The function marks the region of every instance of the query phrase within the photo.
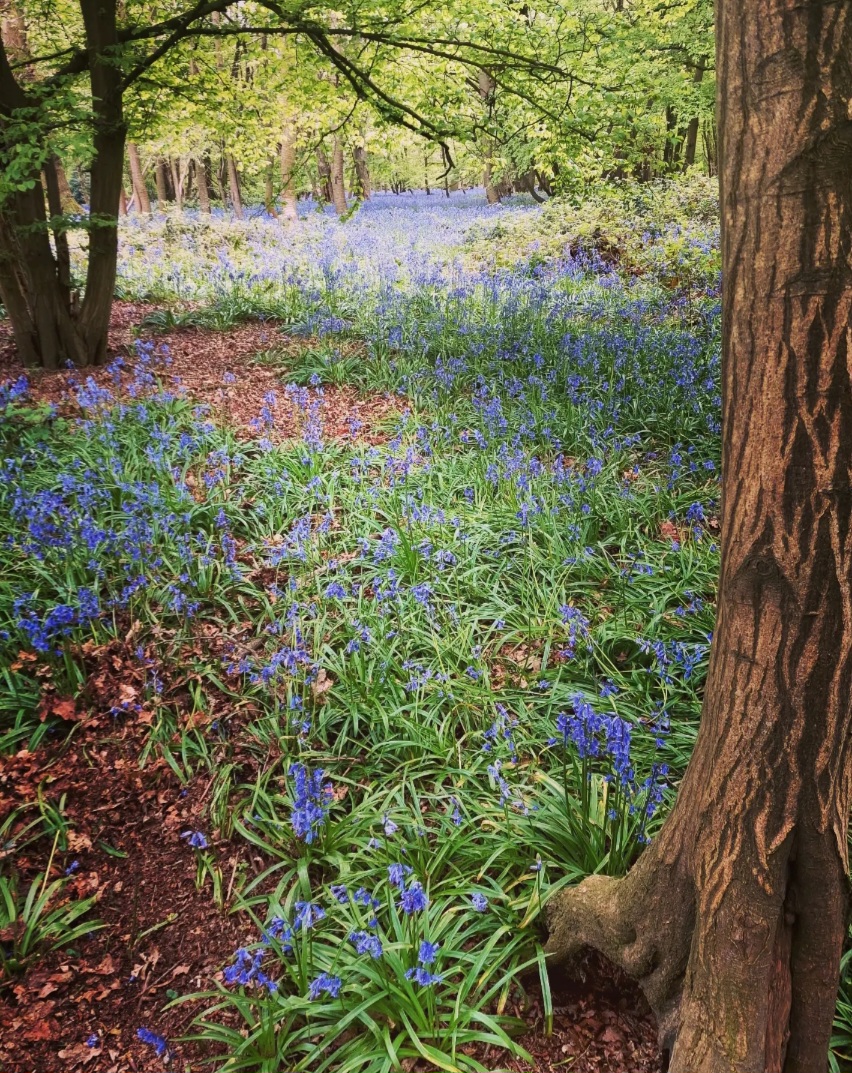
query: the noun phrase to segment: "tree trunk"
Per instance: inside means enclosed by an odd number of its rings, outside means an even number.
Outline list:
[[[852,790],[852,487],[852,374],[849,325],[852,315],[852,130],[847,109],[852,95],[852,10],[849,5],[797,0],[719,0],[717,7],[718,120],[720,135],[723,281],[723,431],[722,560],[716,629],[699,735],[676,805],[655,842],[622,881],[595,877],[552,900],[549,952],[558,961],[592,945],[638,979],[659,1019],[662,1042],[671,1053],[670,1073],[814,1073],[825,1069],[849,905],[847,826]]]
[[[489,204],[496,204],[500,202],[500,195],[497,187],[492,180],[492,162],[489,157],[485,163],[483,174],[483,184],[487,200]]]
[[[81,0],[80,4],[89,51],[96,58],[91,62],[89,74],[92,98],[94,156],[91,171],[90,217],[97,222],[90,230],[85,294],[79,317],[79,327],[84,340],[86,359],[94,365],[106,362],[108,333],[117,272],[118,245],[117,212],[123,178],[126,129],[123,114],[122,72],[117,64],[99,61],[98,57],[109,54],[117,48],[117,7],[98,0]]]
[[[166,203],[169,199],[168,193],[167,164],[163,158],[157,160],[155,168],[155,177],[157,196],[157,207],[159,211],[163,211]]]
[[[172,189],[174,193],[174,198],[178,213],[182,212],[183,206],[183,190],[184,174],[181,173],[181,163],[180,158],[176,159],[170,156],[169,161],[169,169],[172,182]]]
[[[128,142],[127,147],[127,152],[133,189],[135,204],[139,212],[149,215],[151,211],[150,203],[136,143]]]
[[[370,198],[372,191],[371,180],[366,150],[365,146],[359,144],[354,147],[353,152],[353,159],[358,188],[357,193],[359,197],[366,200]]]
[[[316,154],[318,177],[318,184],[323,198],[329,204],[333,203],[333,195],[331,179],[331,165],[322,145],[317,148]]]
[[[197,182],[199,206],[201,212],[208,215],[211,213],[209,190],[208,169],[207,164],[203,157],[195,159],[196,184]]]
[[[70,278],[66,262],[67,244],[59,237],[55,256],[50,244],[42,187],[36,170],[28,187],[6,198],[0,216],[0,293],[9,316],[20,355],[25,364],[56,368],[68,361],[82,365],[101,362],[106,358],[107,336],[117,265],[117,215],[122,182],[125,132],[122,110],[121,72],[116,65],[98,62],[98,58],[117,47],[116,11],[108,5],[100,6],[99,0],[80,0],[87,48],[90,56],[89,75],[92,104],[93,158],[91,172],[89,252],[85,296],[79,309],[70,288]],[[19,108],[37,111],[41,106],[37,97],[31,97],[15,78],[4,46],[0,48],[0,111],[7,115]],[[45,169],[51,212],[61,203],[62,190],[54,161],[48,160]]]
[[[694,165],[697,146],[699,127],[699,116],[694,116],[688,124],[684,152],[683,171],[687,170]],[[699,85],[703,79],[705,68],[704,60],[697,63],[693,79],[694,84]]]
[[[235,160],[232,154],[228,153],[226,160],[228,178],[232,207],[236,218],[240,220],[244,220],[244,214],[238,173]]]
[[[344,215],[348,209],[345,191],[344,178],[344,164],[342,144],[340,138],[336,136],[333,143],[330,180],[331,186],[332,202],[338,215]]]
[[[277,219],[278,215],[275,202],[276,202],[272,174],[274,166],[274,158],[266,168],[265,181],[265,207],[268,215]]]
[[[283,134],[280,150],[281,177],[282,187],[282,219],[292,221],[298,219],[297,196],[293,175],[296,161],[295,142],[295,132],[289,128]]]

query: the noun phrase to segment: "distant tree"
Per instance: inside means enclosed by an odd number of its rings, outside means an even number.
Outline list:
[[[549,952],[555,961],[570,959],[585,947],[595,947],[639,981],[658,1018],[672,1073],[817,1073],[825,1068],[850,902],[847,835],[852,779],[852,193],[852,5],[821,0],[718,0],[717,13],[718,125],[720,133],[723,278],[723,413],[722,560],[716,629],[698,740],[674,808],[656,839],[624,879],[592,877],[551,904]]]

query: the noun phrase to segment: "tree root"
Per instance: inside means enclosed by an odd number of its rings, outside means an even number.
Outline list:
[[[658,859],[652,846],[623,880],[593,875],[576,887],[560,892],[547,906],[548,939],[545,951],[551,965],[573,965],[590,949],[595,949],[639,984],[658,1022],[660,1044],[665,1053],[672,1050],[679,1026],[680,1002],[695,922],[694,900],[691,881],[674,867]]]

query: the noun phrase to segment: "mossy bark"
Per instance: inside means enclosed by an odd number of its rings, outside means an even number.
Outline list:
[[[716,630],[698,740],[675,806],[657,839],[624,880],[591,879],[556,898],[550,910],[550,957],[569,960],[585,946],[595,947],[639,981],[659,1019],[672,1073],[813,1073],[825,1069],[849,904],[846,830],[850,804],[852,696],[852,183],[852,6],[808,0],[718,0],[717,13],[723,276],[723,428],[722,557]]]

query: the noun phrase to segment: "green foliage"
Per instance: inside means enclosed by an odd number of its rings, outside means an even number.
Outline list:
[[[85,918],[96,902],[96,895],[85,898],[70,898],[68,893],[69,877],[50,878],[55,853],[63,837],[64,822],[49,805],[42,804],[41,816],[17,831],[15,842],[5,842],[0,870],[0,991],[11,984],[32,962],[50,952],[69,948],[79,940],[102,927],[99,922]],[[9,863],[26,843],[26,836],[35,830],[30,839],[41,837],[51,829],[58,817],[62,825],[56,833],[46,869],[32,879],[28,886],[22,882],[19,873]],[[13,813],[4,826],[8,832],[19,822],[19,813]]]

